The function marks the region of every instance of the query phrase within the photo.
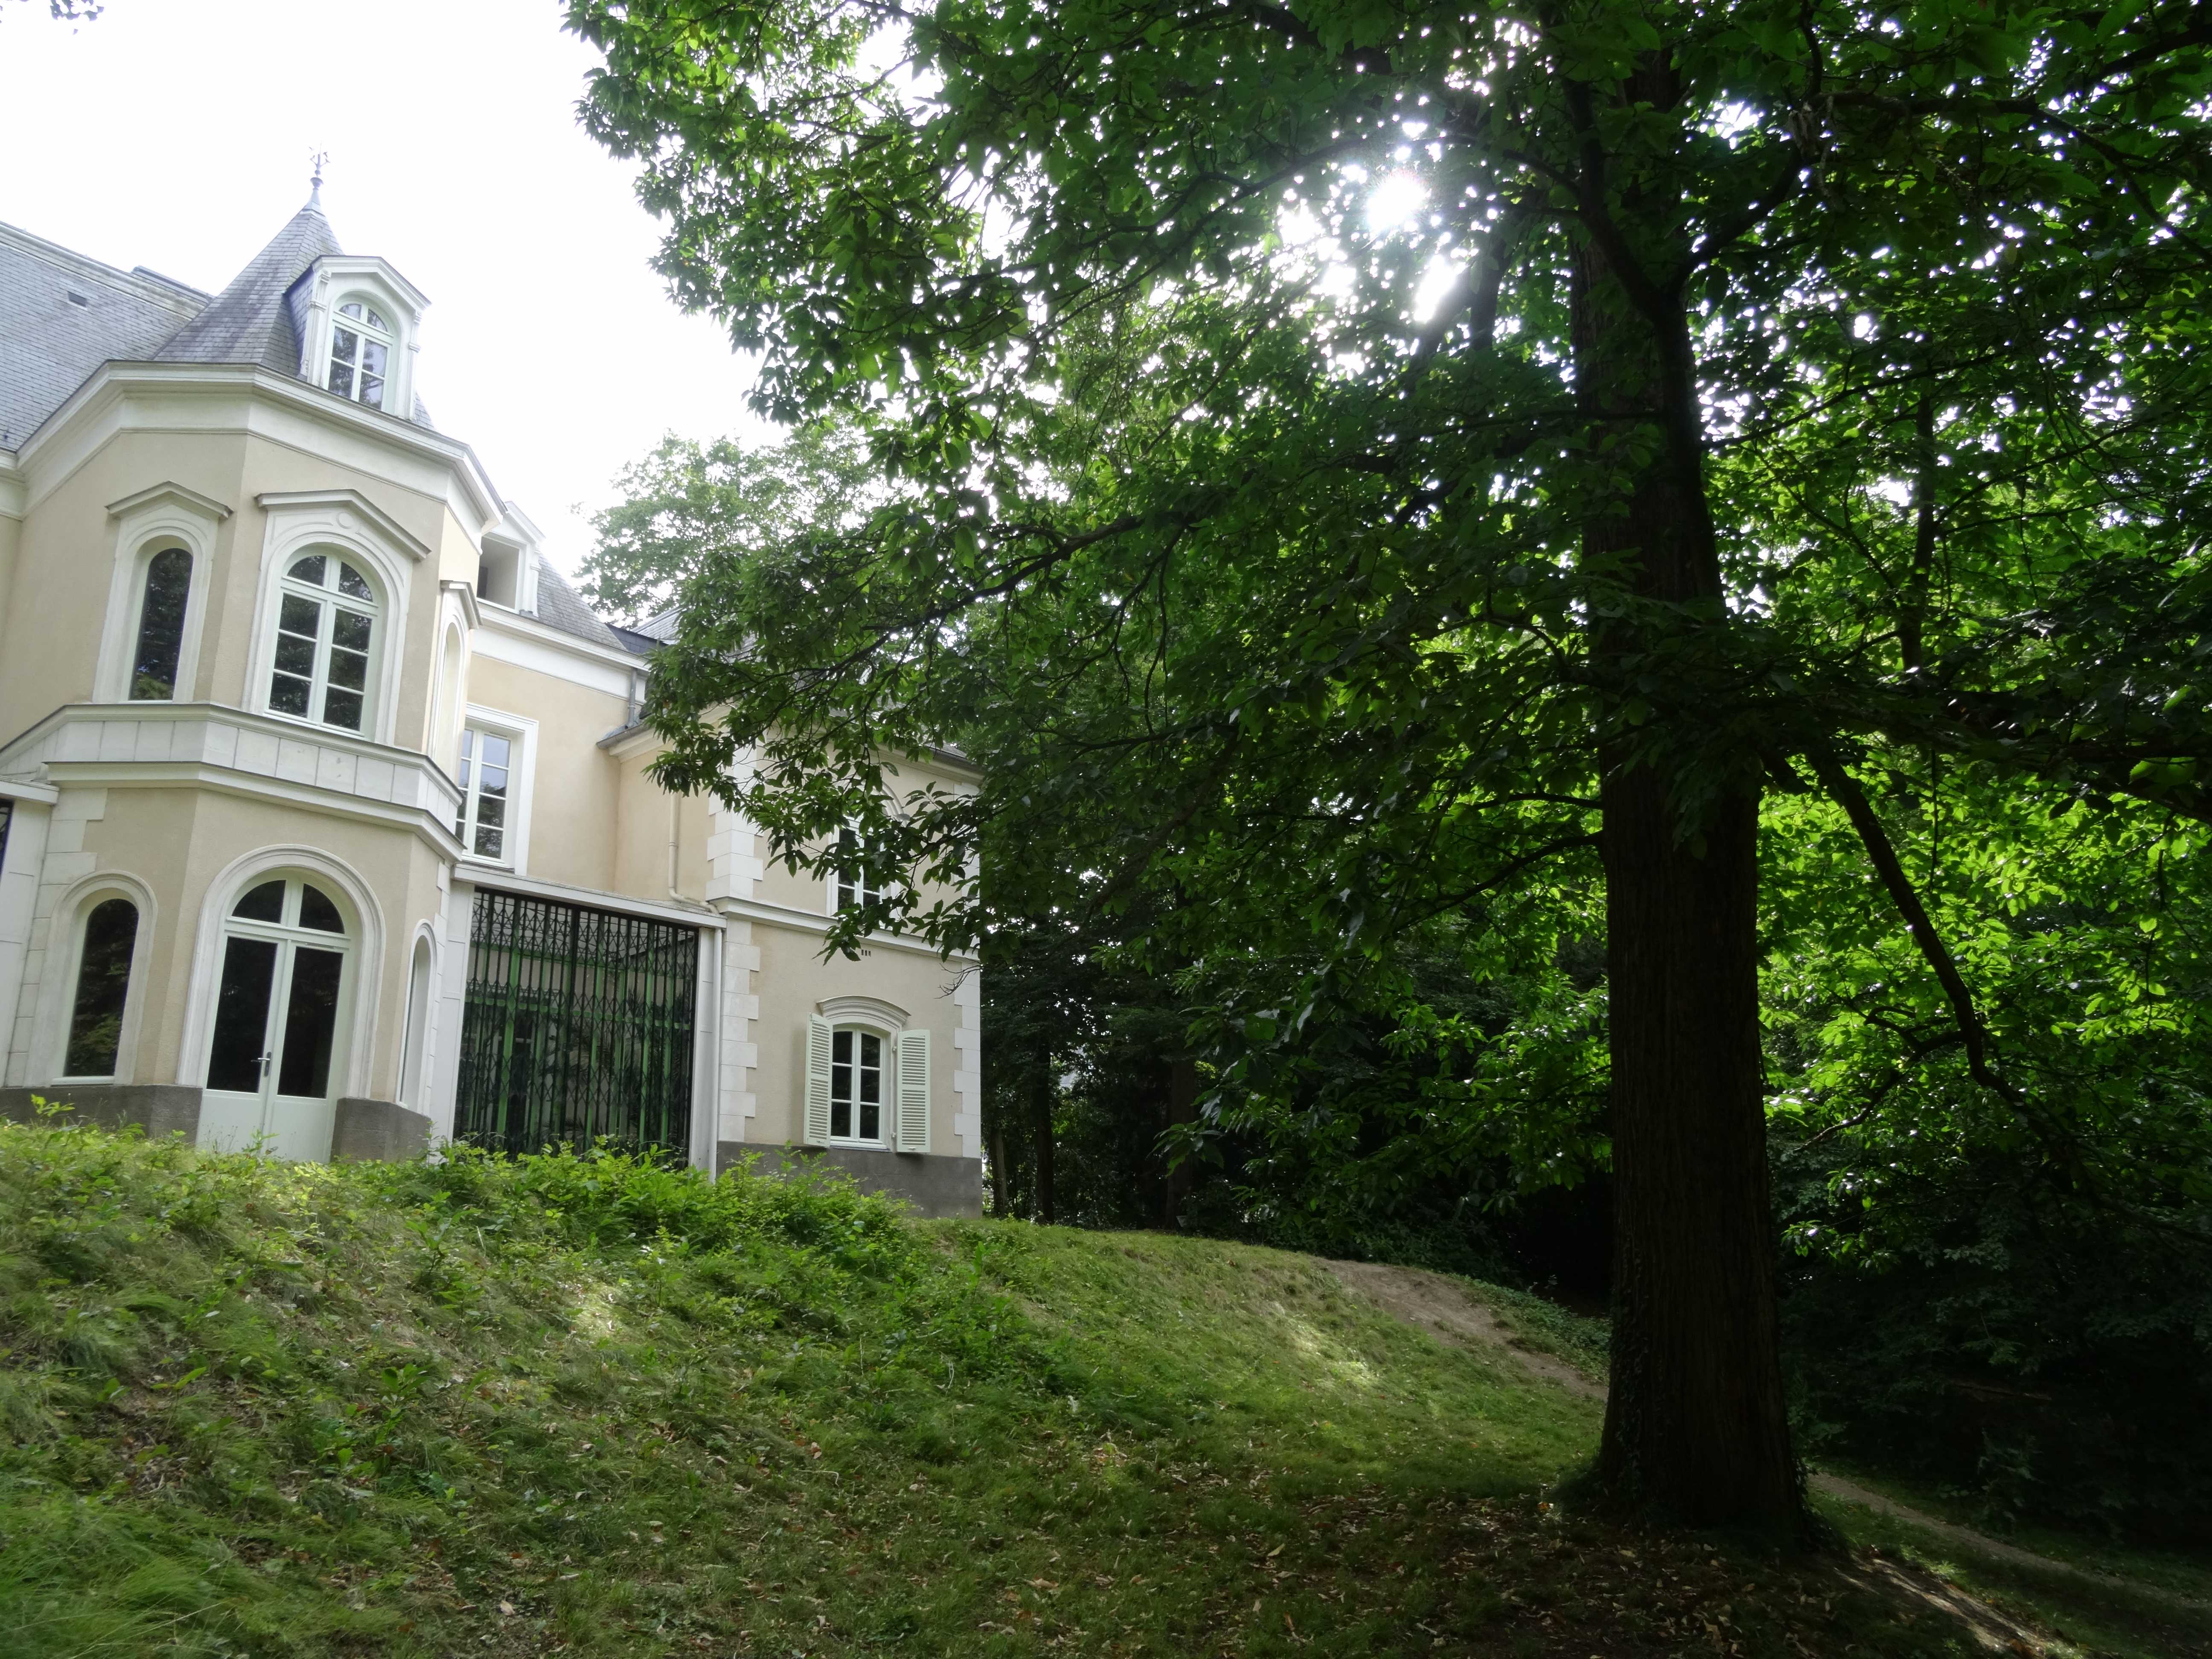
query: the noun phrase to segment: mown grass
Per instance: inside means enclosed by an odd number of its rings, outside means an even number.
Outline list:
[[[1544,1492],[1594,1442],[1595,1407],[1523,1375],[1510,1357],[1453,1351],[1348,1295],[1304,1257],[1201,1241],[975,1223],[916,1224],[844,1186],[698,1176],[605,1156],[334,1168],[275,1164],[76,1129],[0,1128],[0,1655],[239,1655],[1485,1654],[1936,1654],[1969,1651],[1960,1631],[1900,1621],[1894,1597],[1844,1583],[1831,1561],[1790,1560],[1562,1516]]]

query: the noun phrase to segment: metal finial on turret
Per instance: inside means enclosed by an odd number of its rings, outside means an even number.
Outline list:
[[[328,152],[316,151],[310,154],[313,173],[311,181],[311,197],[308,207],[320,211],[319,191],[323,181],[323,173],[329,160]]]

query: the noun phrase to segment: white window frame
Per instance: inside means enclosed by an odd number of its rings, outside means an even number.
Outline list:
[[[805,1145],[926,1154],[930,1148],[932,1043],[928,1029],[907,1027],[905,1011],[873,997],[848,996],[825,1000],[809,1016],[803,1054],[801,1119]],[[882,1134],[875,1139],[833,1136],[830,1094],[834,1037],[841,1030],[878,1036],[884,1042],[884,1098]]]
[[[527,874],[532,787],[538,749],[538,722],[533,719],[470,703],[455,732],[455,778],[458,782],[459,732],[471,728],[507,738],[512,747],[509,770],[509,815],[505,855],[496,860],[477,856],[469,841],[463,840],[463,861],[481,867],[507,870],[519,875]],[[474,789],[474,777],[464,796],[461,810],[465,817]]]
[[[331,397],[327,382],[337,326],[351,325],[337,315],[339,305],[356,300],[374,305],[389,325],[390,349],[384,402],[374,412],[411,422],[415,405],[413,374],[419,349],[419,329],[428,300],[387,263],[377,258],[337,254],[319,258],[286,297],[301,334],[301,377]],[[359,410],[369,408],[349,398],[343,399]]]
[[[388,402],[395,394],[398,359],[404,348],[399,326],[383,313],[392,307],[380,295],[358,288],[340,294],[333,302],[329,344],[316,383],[327,391],[366,408],[392,413]],[[385,354],[376,403],[369,403],[360,394],[369,345],[383,346]],[[352,335],[356,343],[356,361],[347,366],[349,388],[343,391],[330,383],[334,371],[339,367],[336,343],[341,332]],[[343,314],[346,306],[358,306],[363,313],[360,318]]]
[[[109,504],[107,511],[116,526],[110,598],[104,622],[95,673],[94,701],[111,703],[130,702],[147,571],[154,557],[171,547],[181,547],[192,559],[173,701],[193,701],[218,526],[232,514],[229,507],[174,483],[166,483]]]
[[[827,890],[827,914],[835,918],[849,907],[846,896],[850,894],[861,902],[869,896],[879,899],[901,891],[901,884],[872,890],[866,888],[865,869],[850,883],[844,878],[844,872],[833,865],[825,884]],[[846,836],[854,837],[855,845],[864,845],[859,826],[848,826],[838,832],[837,848],[842,852]],[[865,866],[865,853],[860,862]]]
[[[277,574],[270,623],[269,656],[262,692],[264,710],[272,716],[321,729],[372,737],[383,700],[381,647],[391,626],[391,606],[373,568],[362,569],[368,562],[337,549],[310,547],[297,552]],[[366,610],[369,622],[369,639],[366,653],[360,723],[349,727],[321,717],[319,712],[327,707],[336,613],[342,610],[356,614]],[[306,714],[297,714],[275,706],[278,634],[283,633],[284,599],[295,597],[318,606],[317,630]],[[306,559],[324,559],[325,580],[313,585],[292,574],[292,568]],[[352,568],[371,589],[368,600],[346,593],[337,586],[343,568]],[[298,678],[283,670],[288,678]]]
[[[350,559],[368,576],[379,596],[381,623],[372,640],[371,684],[376,690],[358,737],[393,746],[413,568],[430,550],[356,491],[263,495],[256,499],[268,513],[260,580],[240,706],[319,732],[345,731],[276,711],[268,704],[283,578],[298,556],[319,550]]]
[[[135,1076],[137,1048],[150,975],[147,967],[158,912],[150,890],[136,878],[104,872],[82,882],[63,898],[53,913],[58,949],[51,950],[40,1000],[37,1083],[114,1084]],[[110,898],[123,898],[136,906],[138,920],[113,1072],[101,1075],[72,1075],[64,1072],[88,925],[92,909]],[[50,971],[58,962],[61,971]]]

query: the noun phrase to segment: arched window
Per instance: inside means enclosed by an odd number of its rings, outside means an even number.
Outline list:
[[[210,1029],[201,1123],[201,1142],[233,1151],[260,1142],[276,1156],[313,1160],[328,1157],[334,1113],[333,1083],[343,1069],[344,990],[348,981],[351,929],[336,902],[311,880],[276,875],[259,881],[235,902],[225,927],[224,947]]]
[[[396,1093],[399,1103],[420,1110],[433,963],[429,940],[417,937],[411,956],[401,1061]]]
[[[373,587],[357,566],[334,554],[314,553],[296,559],[282,579],[269,699],[270,711],[355,732],[362,731],[368,702],[374,691],[374,646],[380,605]]]
[[[138,924],[138,910],[128,898],[111,897],[95,904],[87,915],[63,1070],[64,1076],[74,1078],[111,1078],[115,1075]]]
[[[176,694],[192,565],[191,555],[183,548],[172,547],[156,553],[147,565],[142,593],[137,635],[129,696],[131,700],[172,700]]]
[[[329,390],[372,408],[382,409],[390,353],[396,339],[392,328],[372,304],[356,296],[340,303],[332,333],[332,348],[327,382]]]

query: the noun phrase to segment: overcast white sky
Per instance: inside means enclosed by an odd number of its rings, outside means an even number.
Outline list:
[[[141,264],[210,291],[219,289],[307,200],[312,150],[331,153],[322,199],[346,251],[386,257],[429,296],[417,386],[441,429],[473,445],[498,489],[546,530],[554,562],[572,570],[590,540],[585,513],[610,501],[613,474],[667,433],[774,436],[743,407],[751,374],[711,320],[678,313],[650,267],[658,228],[633,198],[630,173],[580,133],[573,110],[595,55],[562,31],[556,0],[385,0],[343,6],[294,0],[111,0],[100,19],[74,28],[51,21],[41,0],[0,0],[0,220],[124,269]]]

